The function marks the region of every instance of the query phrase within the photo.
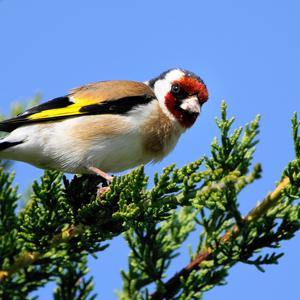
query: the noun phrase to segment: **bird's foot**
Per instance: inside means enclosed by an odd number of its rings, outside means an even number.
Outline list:
[[[109,175],[103,171],[97,168],[93,167],[89,167],[89,171],[90,169],[92,172],[106,180],[107,185],[110,185],[112,183],[113,177]],[[109,186],[103,186],[103,182],[102,185],[97,191],[97,197],[99,198],[105,193],[111,190]]]
[[[110,191],[110,187],[108,186],[104,186],[106,187],[102,187],[98,188],[97,193],[97,197],[100,198],[101,198],[101,196],[109,191]]]

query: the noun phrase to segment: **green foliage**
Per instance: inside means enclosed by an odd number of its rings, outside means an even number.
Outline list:
[[[77,300],[91,300],[96,299],[96,294],[91,295],[94,286],[93,282],[93,278],[91,277],[87,279],[85,277],[89,271],[86,265],[86,256],[83,256],[80,262],[76,262],[72,263],[65,269],[60,269],[60,275],[57,280],[57,286],[54,292],[54,300],[64,300],[68,299]]]
[[[0,234],[1,238],[0,243],[0,260],[1,266],[9,267],[10,263],[9,257],[12,257],[18,253],[18,250],[15,242],[17,238],[17,223],[16,210],[18,197],[17,194],[17,189],[12,187],[12,183],[14,176],[4,172],[0,167]]]
[[[173,165],[164,169],[161,175],[155,174],[153,189],[148,188],[149,179],[141,167],[123,176],[114,179],[107,192],[97,196],[99,185],[104,187],[106,182],[96,176],[76,176],[70,181],[57,171],[46,171],[39,181],[33,182],[31,194],[24,208],[17,209],[18,196],[17,189],[13,187],[13,176],[8,173],[6,164],[0,168],[0,299],[35,299],[33,292],[52,280],[57,283],[53,299],[95,299],[93,278],[88,275],[87,256],[94,256],[107,248],[109,240],[122,233],[129,246],[128,269],[122,272],[123,288],[118,293],[119,299],[200,299],[204,292],[217,285],[224,284],[229,269],[238,262],[249,264],[263,272],[264,265],[277,264],[282,254],[271,249],[280,247],[281,241],[290,239],[299,228],[300,204],[300,150],[299,123],[296,113],[292,119],[292,130],[296,158],[288,164],[283,173],[280,185],[244,218],[240,212],[238,198],[241,190],[261,177],[261,166],[252,164],[259,128],[259,117],[243,128],[232,129],[234,118],[227,119],[226,104],[222,102],[221,119],[215,119],[221,135],[212,141],[210,157],[205,156],[194,162],[179,169]],[[199,237],[196,249],[190,251],[191,262],[168,279],[169,269],[174,259],[179,256],[183,244],[192,232]]]

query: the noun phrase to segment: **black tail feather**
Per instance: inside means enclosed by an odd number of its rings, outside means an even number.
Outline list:
[[[17,118],[13,118],[0,122],[0,132],[11,132],[17,128],[25,124],[30,122],[26,122],[26,119],[24,119],[16,117]]]
[[[15,142],[10,142],[4,141],[6,142],[0,142],[0,151],[1,151],[14,146],[19,144],[23,143],[23,141]]]

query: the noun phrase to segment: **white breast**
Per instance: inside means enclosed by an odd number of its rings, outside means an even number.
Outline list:
[[[119,172],[148,162],[153,159],[145,154],[142,146],[141,125],[151,110],[143,108],[137,109],[129,115],[125,116],[115,115],[107,115],[87,116],[72,118],[57,122],[40,124],[21,127],[12,132],[5,140],[10,141],[18,141],[22,140],[25,142],[2,153],[2,158],[24,161],[41,168],[50,169],[57,169],[64,172],[75,173],[90,173],[88,167],[92,166],[100,169],[106,172]]]

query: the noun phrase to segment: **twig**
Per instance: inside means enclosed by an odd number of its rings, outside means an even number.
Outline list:
[[[266,213],[272,206],[273,204],[277,202],[281,195],[282,190],[290,183],[289,177],[285,177],[278,185],[275,190],[267,195],[265,199],[252,210],[250,211],[244,219],[245,222],[249,222],[255,220]]]
[[[26,252],[15,258],[13,265],[8,269],[10,270],[0,271],[0,282],[6,279],[21,269],[29,266],[36,262],[47,255],[47,253],[33,252]],[[48,251],[60,244],[65,243],[76,236],[84,232],[85,226],[81,224],[77,225],[77,226],[73,225],[54,236],[51,243]]]
[[[156,290],[151,296],[151,299],[154,300],[171,299],[177,292],[181,284],[181,278],[185,279],[192,271],[200,269],[201,263],[209,259],[213,251],[213,250],[209,248],[201,251],[189,264],[176,274],[164,284],[165,290],[164,292]],[[243,219],[245,224],[253,221],[264,215],[272,206],[275,203],[280,199],[282,191],[290,182],[289,178],[285,177],[278,185],[275,190],[267,195],[260,204],[259,204],[246,215]],[[232,230],[230,230],[221,238],[223,242],[229,239],[233,232],[237,232],[238,228],[236,225]]]

